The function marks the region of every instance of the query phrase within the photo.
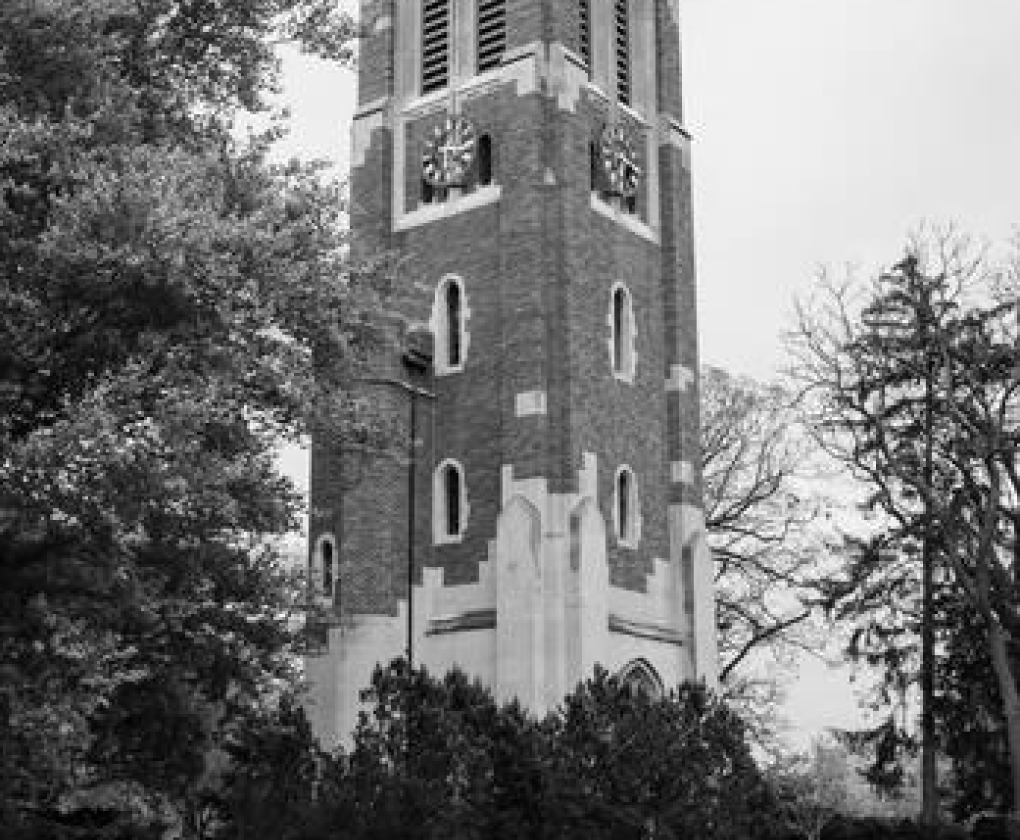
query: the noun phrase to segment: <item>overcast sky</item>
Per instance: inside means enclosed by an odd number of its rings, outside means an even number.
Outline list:
[[[789,324],[793,295],[807,291],[819,266],[855,264],[864,272],[899,260],[908,231],[924,220],[957,222],[966,230],[1002,243],[1020,220],[1020,0],[681,0],[687,129],[694,135],[695,220],[702,360],[736,372],[767,379],[782,365],[781,333]],[[292,55],[286,61],[285,97],[294,112],[291,146],[303,154],[346,161],[354,96],[352,74]],[[844,674],[817,668],[791,697],[791,711],[809,731],[829,723],[847,724],[855,704]]]
[[[1020,218],[1020,5],[1016,0],[688,0],[682,3],[687,124],[694,136],[695,218],[703,360],[764,377],[779,358],[778,334],[789,322],[790,297],[810,283],[819,264],[856,263],[866,269],[898,260],[907,231],[924,219],[957,222],[971,232],[1003,241]]]

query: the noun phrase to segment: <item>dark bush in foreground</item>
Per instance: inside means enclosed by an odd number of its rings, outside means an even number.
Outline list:
[[[538,722],[515,703],[499,706],[488,691],[456,671],[437,681],[421,669],[408,673],[400,662],[376,673],[367,696],[375,702],[374,711],[361,719],[344,782],[350,798],[344,820],[345,836],[364,838],[437,837],[449,838],[586,838],[698,837],[707,840],[751,837],[756,803],[764,801],[764,787],[746,745],[740,720],[703,687],[686,685],[660,701],[636,693],[603,672],[576,689],[555,712]]]
[[[985,815],[974,820],[970,836],[975,840],[1020,840],[1020,821],[1003,815]]]
[[[267,737],[248,738],[249,751],[233,750],[237,764],[220,804],[222,822],[214,836],[250,840],[397,840],[414,837],[448,840],[552,839],[633,840],[697,837],[701,840],[753,840],[777,837],[768,830],[771,801],[746,744],[740,719],[702,686],[684,685],[665,699],[655,700],[634,692],[603,671],[579,687],[542,721],[512,703],[499,706],[488,690],[456,670],[439,679],[398,662],[377,671],[365,696],[372,704],[371,712],[362,715],[350,754],[325,756],[312,743],[306,727],[292,720],[279,722]]]
[[[964,829],[955,826],[923,827],[909,820],[888,820],[876,818],[856,818],[839,816],[830,821],[821,832],[820,840],[967,840],[969,835]]]

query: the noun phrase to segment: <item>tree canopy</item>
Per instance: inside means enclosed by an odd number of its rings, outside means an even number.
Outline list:
[[[266,156],[279,129],[242,138],[233,126],[238,113],[264,110],[278,79],[272,43],[290,38],[333,58],[349,59],[353,23],[327,3],[302,0],[136,1],[120,0],[17,1],[0,6],[0,642],[0,805],[5,823],[66,820],[88,808],[132,822],[187,821],[215,743],[290,679],[293,603],[274,538],[294,528],[302,505],[292,485],[275,469],[274,449],[320,422],[337,434],[373,441],[378,431],[369,407],[351,399],[344,385],[373,336],[365,324],[392,280],[386,262],[353,265],[348,257],[342,189],[319,178],[314,165],[271,166]]]

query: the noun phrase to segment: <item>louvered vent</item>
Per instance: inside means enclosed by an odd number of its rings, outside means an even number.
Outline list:
[[[450,49],[449,37],[450,7],[450,0],[424,0],[423,5],[422,34],[422,92],[426,93],[446,87],[449,83]]]
[[[478,72],[481,73],[498,67],[506,48],[506,0],[478,0],[478,32],[477,55]]]
[[[630,50],[629,14],[628,10],[629,0],[616,0],[615,5],[616,60],[617,80],[617,94],[620,102],[629,105],[631,101]]]
[[[590,69],[591,64],[591,45],[590,22],[590,0],[579,0],[578,9],[579,29],[580,49],[582,57]]]

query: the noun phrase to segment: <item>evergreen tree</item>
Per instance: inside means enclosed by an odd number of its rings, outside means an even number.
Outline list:
[[[908,257],[893,270],[881,276],[861,308],[854,309],[846,287],[832,287],[823,307],[801,311],[796,343],[801,380],[818,395],[816,428],[823,443],[869,482],[874,491],[872,502],[888,517],[889,529],[862,549],[828,593],[828,607],[861,621],[853,643],[873,661],[886,665],[886,688],[903,689],[917,672],[915,633],[930,627],[929,664],[920,673],[930,681],[934,677],[935,629],[940,598],[947,618],[961,608],[975,613],[983,647],[993,667],[1008,733],[1014,791],[1020,784],[1020,703],[1008,645],[1019,626],[1015,594],[1018,480],[1016,454],[1020,431],[1016,409],[1020,382],[1017,349],[1017,299],[997,292],[1002,270],[990,263],[985,252],[952,232],[914,242]],[[894,730],[891,722],[873,733],[886,749]],[[934,703],[925,709],[926,740],[932,745]]]

